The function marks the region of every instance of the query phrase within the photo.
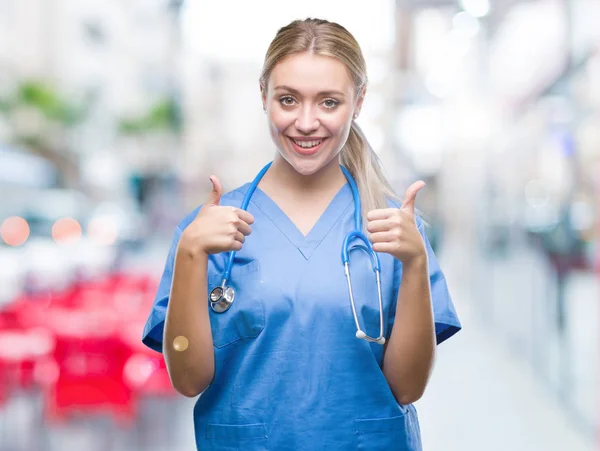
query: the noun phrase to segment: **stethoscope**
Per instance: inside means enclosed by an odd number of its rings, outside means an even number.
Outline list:
[[[369,342],[373,342],[384,345],[385,341],[384,332],[383,309],[380,272],[380,262],[369,241],[362,231],[361,201],[357,186],[352,176],[346,168],[340,166],[350,186],[354,201],[354,230],[348,233],[345,237],[342,248],[342,260],[347,281],[353,315],[357,330],[356,337],[364,339]],[[377,338],[370,337],[360,327],[354,300],[349,267],[349,246],[354,239],[362,241],[372,260],[373,271],[376,275],[379,305],[380,332]],[[227,284],[231,271],[236,251],[230,251],[225,269],[222,278],[221,286],[217,286],[211,290],[209,298],[210,307],[216,313],[226,312],[231,306],[235,298],[235,290]],[[242,202],[241,209],[246,210],[253,195],[261,179],[273,163],[269,162],[257,175],[249,187]]]

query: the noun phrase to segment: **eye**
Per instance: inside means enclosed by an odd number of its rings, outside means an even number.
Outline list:
[[[290,96],[284,96],[279,99],[280,103],[284,106],[291,106],[294,104],[295,100]]]
[[[340,102],[334,99],[326,99],[323,101],[323,105],[328,109],[332,109],[339,105]]]

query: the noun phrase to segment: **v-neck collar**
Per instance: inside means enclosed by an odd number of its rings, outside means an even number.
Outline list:
[[[351,189],[348,183],[345,183],[338,191],[322,214],[307,235],[305,237],[295,224],[275,202],[263,191],[258,186],[251,198],[251,203],[263,212],[280,231],[298,250],[308,261],[314,251],[328,234],[347,208],[353,204],[353,198]],[[249,182],[238,189],[244,196],[250,185]]]

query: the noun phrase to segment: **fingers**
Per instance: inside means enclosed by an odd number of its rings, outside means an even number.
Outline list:
[[[230,250],[238,251],[242,249],[246,237],[243,233],[239,231],[235,231],[232,235],[226,235],[221,237],[217,246],[219,252],[224,251],[232,251]]]
[[[392,221],[388,219],[381,219],[377,220],[370,220],[367,225],[367,231],[371,233],[387,231],[396,225],[396,222]]]
[[[387,209],[385,210],[374,210],[368,214],[374,213],[370,216],[375,218],[384,217],[381,219],[369,219],[366,227],[368,232],[372,233],[386,231],[401,227],[404,221],[414,222],[414,217],[409,212],[398,209]]]
[[[372,210],[367,213],[367,219],[368,221],[372,221],[386,219],[396,214],[397,210],[398,209],[392,208],[389,208],[385,209],[380,209]]]
[[[242,221],[243,221],[247,224],[250,225],[254,223],[254,218],[252,214],[244,210],[237,208],[234,207],[234,211]]]
[[[426,185],[424,181],[417,181],[408,187],[405,193],[405,196],[403,204],[401,208],[409,211],[414,213],[415,206],[415,202],[418,191],[419,191]]]
[[[420,180],[414,183],[407,188],[402,206],[399,208],[409,213],[414,217],[415,202],[418,192],[426,185],[425,182]],[[367,218],[368,222],[388,219],[397,215],[398,209],[394,208],[388,208],[384,209],[380,209],[372,210],[367,213]]]
[[[372,244],[372,247],[375,252],[392,254],[396,251],[398,246],[396,243],[390,242],[377,242]]]
[[[381,243],[397,241],[399,237],[398,231],[392,230],[394,231],[384,231],[373,233],[369,235],[369,239],[373,244],[377,243]]]
[[[251,234],[252,230],[250,225],[254,223],[254,218],[252,214],[237,207],[229,205],[220,205],[223,194],[223,189],[220,181],[216,175],[209,178],[212,185],[212,190],[208,196],[207,200],[199,211],[195,221],[195,234],[198,239],[203,241],[202,246],[210,254],[229,251],[237,251],[241,250],[247,236]]]
[[[213,175],[209,178],[211,182],[213,187],[213,188],[206,203],[210,205],[219,205],[222,194],[222,186],[220,181],[217,176]]]
[[[245,241],[245,236],[242,232],[238,231],[235,235],[235,241],[236,241],[243,244]]]
[[[251,229],[250,225],[248,224],[244,221],[240,219],[237,223],[236,226],[238,230],[238,232],[246,236],[250,235],[252,230]]]
[[[229,207],[232,211],[230,219],[231,223],[233,223],[239,232],[246,236],[251,233],[251,229],[250,224],[254,223],[254,219],[252,215],[246,211],[235,207]],[[220,208],[226,208],[225,206]]]

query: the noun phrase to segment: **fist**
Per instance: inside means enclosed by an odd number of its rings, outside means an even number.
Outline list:
[[[415,217],[415,201],[417,193],[426,185],[423,181],[418,181],[410,186],[406,191],[404,201],[400,208],[379,209],[368,212],[367,217],[367,230],[374,251],[390,254],[404,263],[407,263],[418,257],[426,257],[426,251],[422,237],[418,230]]]
[[[222,186],[217,176],[211,176],[212,190],[206,202],[199,211],[197,216],[183,232],[180,246],[184,246],[193,254],[200,252],[210,254],[232,251],[239,251],[242,247],[246,237],[251,233],[251,225],[254,221],[253,216],[248,212],[232,206],[219,206],[222,194]]]

